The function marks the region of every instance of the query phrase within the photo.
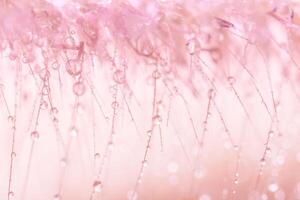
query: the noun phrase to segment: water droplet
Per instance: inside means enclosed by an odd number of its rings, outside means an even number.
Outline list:
[[[8,194],[8,196],[9,200],[11,200],[14,196],[14,192],[12,191],[11,190]]]
[[[40,104],[40,108],[44,110],[46,110],[48,107],[48,103],[44,100],[42,100]]]
[[[101,181],[96,180],[95,182],[94,180],[93,187],[94,192],[101,192],[102,188],[102,184]]]
[[[10,116],[12,115],[8,116],[8,121],[12,123],[16,122],[15,121],[15,120],[14,116]]]
[[[75,76],[79,75],[82,71],[82,66],[80,62],[76,60],[72,59],[70,60],[68,60],[65,67],[67,71],[71,76]]]
[[[274,131],[270,130],[272,131],[268,131],[270,132],[268,133],[270,138],[274,136]]]
[[[262,166],[266,165],[266,159],[264,158],[263,157],[260,161],[260,163]]]
[[[268,190],[271,192],[276,192],[279,188],[279,187],[276,183],[272,183],[268,185]]]
[[[157,70],[155,70],[152,74],[153,79],[159,79],[161,76],[160,72]]]
[[[199,196],[198,200],[211,200],[211,197],[210,196],[206,194],[203,194]]]
[[[73,89],[73,93],[78,96],[82,96],[85,92],[85,85],[81,82],[76,82],[75,84],[74,82]]]
[[[239,183],[238,179],[235,179],[234,181],[234,185],[235,183],[236,185]]]
[[[76,137],[78,134],[78,129],[76,127],[72,127],[71,129],[70,127],[70,134],[72,137]]]
[[[58,109],[56,107],[52,107],[50,111],[52,115],[53,114],[57,114],[58,113]]]
[[[153,120],[153,124],[156,125],[160,125],[162,121],[161,117],[159,116],[161,115],[155,115],[152,120]]]
[[[111,140],[108,144],[108,148],[111,152],[113,149],[114,145],[112,141]]]
[[[52,69],[57,70],[60,68],[60,64],[56,61],[54,61],[51,65]]]
[[[214,89],[209,89],[208,94],[208,98],[213,99],[215,97],[216,93]]]
[[[39,138],[39,132],[38,131],[34,131],[31,133],[31,137],[33,141],[37,141]]]
[[[137,200],[138,195],[137,194],[135,191],[128,191],[127,195],[127,199],[130,200]]]
[[[53,200],[60,200],[61,199],[59,194],[55,194],[53,198]]]
[[[60,166],[62,167],[66,167],[67,163],[67,162],[66,158],[62,158],[60,161]]]
[[[119,105],[120,104],[116,101],[113,101],[111,105],[113,109],[117,109]]]
[[[146,160],[142,161],[142,163],[143,167],[147,167],[148,166],[148,162]]]
[[[195,39],[192,39],[188,41],[186,45],[187,50],[190,55],[193,55],[195,52],[196,47],[196,43]]]
[[[11,155],[11,157],[16,157],[16,153],[14,152],[12,152]]]
[[[95,153],[94,156],[95,159],[99,159],[100,158],[100,154],[99,153]]]
[[[171,173],[176,173],[178,170],[178,164],[174,162],[170,162],[172,163],[169,163],[168,168],[168,172]]]
[[[236,82],[236,79],[232,76],[228,76],[228,79],[227,77],[228,82],[232,85]]]
[[[126,77],[124,71],[120,70],[116,70],[113,75],[113,79],[116,83],[121,84],[125,83],[126,79]]]

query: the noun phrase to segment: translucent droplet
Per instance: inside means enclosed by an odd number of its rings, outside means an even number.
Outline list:
[[[40,108],[44,110],[46,110],[48,107],[48,103],[47,102],[43,100],[40,104]]]
[[[51,66],[53,68],[51,69],[58,70],[60,68],[60,64],[56,61],[54,61]]]
[[[124,71],[120,70],[116,70],[113,75],[113,79],[116,83],[121,84],[125,83],[126,79],[126,77]]]
[[[14,195],[14,192],[12,191],[11,190],[8,194],[8,196],[9,200],[13,199]]]
[[[228,82],[232,85],[236,82],[236,79],[232,76],[228,76],[228,79],[227,77]]]
[[[262,166],[266,165],[266,159],[264,158],[263,157],[260,161],[260,163]]]
[[[160,72],[157,70],[156,70],[152,73],[152,77],[155,79],[159,79],[161,76]]]
[[[161,115],[155,115],[152,120],[153,120],[153,124],[156,125],[160,125],[162,121],[161,117],[159,116]]]
[[[111,152],[113,149],[114,145],[112,141],[111,140],[108,144],[108,148]]]
[[[67,162],[66,158],[62,158],[60,161],[60,166],[62,167],[66,167],[67,163]]]
[[[102,184],[101,181],[97,181],[99,180],[95,181],[94,180],[93,187],[94,192],[101,192],[102,188]]]
[[[193,55],[195,52],[196,47],[196,43],[195,39],[190,39],[192,40],[188,41],[186,45],[188,53],[191,55]]]
[[[53,198],[53,200],[60,200],[61,198],[59,194],[55,194]]]
[[[72,137],[76,137],[78,134],[78,129],[76,127],[72,127],[70,130],[70,134]]]
[[[37,141],[39,138],[39,132],[38,131],[34,131],[31,133],[31,137],[33,141]]]
[[[268,185],[268,190],[271,192],[276,192],[279,188],[279,187],[276,183],[272,183]]]
[[[81,82],[76,82],[75,84],[74,82],[73,89],[73,93],[78,96],[82,96],[85,92],[85,85]]]
[[[82,64],[80,63],[81,62],[73,59],[72,59],[68,61],[67,61],[66,65],[66,69],[68,73],[72,76],[76,76],[80,74],[82,71]]]
[[[50,111],[52,115],[53,114],[57,114],[58,113],[58,109],[56,107],[52,107]]]
[[[199,196],[198,200],[211,200],[211,197],[210,196],[206,194],[203,194]]]
[[[94,156],[95,159],[99,159],[100,158],[100,154],[99,153],[95,153]]]
[[[234,185],[235,183],[236,185],[239,183],[238,179],[235,179],[234,181]]]
[[[216,93],[214,89],[210,89],[208,92],[208,98],[213,99],[215,97]]]
[[[12,152],[11,155],[11,157],[16,157],[16,152]]]
[[[172,163],[169,163],[168,168],[168,172],[171,173],[176,173],[178,170],[178,164],[174,162],[170,162]]]
[[[142,160],[142,165],[145,167],[149,166],[148,165],[148,163],[145,159],[143,162]]]
[[[119,105],[120,104],[116,101],[113,101],[111,105],[113,109],[117,109]]]
[[[274,135],[274,131],[270,130],[272,131],[269,131],[268,135],[269,133],[269,137],[273,137]]]
[[[135,191],[128,191],[127,195],[127,199],[130,200],[137,200],[138,195],[137,194]]]

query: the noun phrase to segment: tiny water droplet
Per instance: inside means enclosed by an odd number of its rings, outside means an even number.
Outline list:
[[[236,82],[236,79],[232,76],[228,76],[228,79],[227,77],[228,82],[232,85]]]
[[[117,109],[119,105],[120,104],[116,101],[113,101],[111,105],[113,109]]]
[[[67,161],[66,158],[62,158],[60,161],[60,165],[61,167],[65,167],[67,165]]]
[[[46,110],[48,107],[48,103],[47,102],[43,100],[40,104],[40,108],[44,110]]]
[[[99,180],[95,181],[94,180],[93,187],[94,192],[101,192],[102,188],[102,184],[101,181],[97,181]]]
[[[116,83],[121,84],[125,83],[126,79],[126,77],[124,71],[120,70],[116,70],[113,75],[113,79]]]
[[[31,134],[31,138],[33,141],[37,141],[39,138],[39,132],[37,131],[33,131]]]
[[[208,94],[208,98],[213,99],[215,97],[216,93],[214,89],[209,89]]]
[[[81,82],[76,82],[75,84],[74,82],[73,89],[73,93],[78,96],[82,96],[85,92],[85,85]]]
[[[53,200],[60,200],[61,199],[59,194],[55,194],[53,198]]]
[[[266,159],[264,158],[263,157],[260,161],[260,163],[262,166],[266,165]]]
[[[159,79],[161,76],[160,72],[157,70],[155,70],[152,74],[153,79]]]
[[[11,190],[8,194],[8,196],[9,200],[11,200],[14,196],[14,192],[12,191]]]
[[[159,116],[161,115],[155,115],[152,120],[153,120],[153,124],[156,125],[160,125],[162,121],[161,117]]]
[[[72,127],[70,130],[70,134],[72,137],[76,137],[78,134],[78,129],[76,127]]]

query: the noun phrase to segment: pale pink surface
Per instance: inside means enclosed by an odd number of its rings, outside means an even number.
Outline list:
[[[299,3],[280,1],[132,1],[23,1],[1,0],[0,5],[0,45],[1,53],[0,90],[0,199],[34,200],[61,199],[71,200],[102,199],[195,199],[199,200],[242,199],[261,200],[274,199],[281,200],[285,199],[296,200],[300,198],[299,98],[300,93],[299,86]]]

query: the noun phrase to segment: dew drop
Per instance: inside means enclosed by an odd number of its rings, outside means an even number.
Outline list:
[[[168,168],[168,172],[171,173],[176,173],[178,171],[178,167],[177,163],[173,162],[171,162],[170,164],[169,162]]]
[[[40,108],[44,110],[46,110],[48,108],[48,104],[44,99],[40,104]]]
[[[99,159],[100,158],[100,154],[99,153],[95,153],[94,156],[95,159]]]
[[[199,196],[198,200],[211,200],[211,197],[210,196],[206,194],[203,194]]]
[[[161,117],[159,116],[161,115],[155,115],[152,119],[154,125],[160,125],[162,121]]]
[[[148,165],[148,164],[147,160],[146,160],[142,161],[142,163],[143,167],[147,167]]]
[[[195,39],[191,39],[186,45],[187,50],[190,55],[193,55],[195,52],[196,44]]]
[[[264,158],[263,157],[260,161],[260,163],[262,166],[266,165],[266,159]]]
[[[82,66],[80,62],[76,60],[72,59],[70,60],[68,60],[65,67],[66,67],[67,72],[72,76],[76,76],[80,74],[82,71]]]
[[[37,131],[33,131],[31,134],[31,138],[33,141],[37,141],[39,138],[39,132]]]
[[[279,188],[279,187],[276,183],[272,183],[268,185],[268,190],[271,192],[276,192]]]
[[[60,68],[60,64],[56,61],[54,61],[51,65],[52,69],[57,70]]]
[[[234,185],[235,183],[236,185],[239,183],[238,179],[235,179],[234,181]]]
[[[66,158],[62,158],[60,161],[60,165],[62,168],[66,167],[67,163],[67,162]]]
[[[111,140],[108,144],[108,148],[111,152],[113,149],[114,145],[112,141]]]
[[[228,76],[227,79],[229,83],[229,84],[233,85],[236,81],[236,79],[232,76]]]
[[[214,89],[210,89],[208,92],[208,98],[213,99],[215,97],[216,93]]]
[[[13,199],[14,195],[14,192],[12,191],[11,190],[8,194],[8,196],[9,200]]]
[[[85,85],[81,82],[76,82],[75,84],[74,82],[73,89],[73,93],[78,96],[82,96],[85,92]]]
[[[52,115],[53,114],[57,114],[58,113],[58,109],[56,107],[52,107],[50,111]]]
[[[119,105],[120,104],[116,101],[113,101],[111,105],[113,109],[117,109]]]
[[[76,137],[78,134],[78,129],[76,127],[72,127],[70,130],[70,134],[72,137]]]
[[[12,152],[11,155],[11,157],[16,157],[16,152]]]
[[[161,76],[160,72],[157,70],[155,70],[152,74],[152,78],[155,79],[159,79]]]
[[[101,181],[96,180],[95,182],[94,180],[93,187],[94,192],[99,192],[97,193],[101,192],[102,188],[102,185]]]
[[[136,192],[134,191],[128,191],[127,195],[127,199],[130,200],[137,200],[138,198],[138,196]]]
[[[59,194],[55,194],[53,198],[53,200],[60,200],[61,198]]]
[[[116,70],[113,75],[113,79],[116,83],[121,84],[125,83],[126,79],[126,77],[124,71],[120,70]]]

